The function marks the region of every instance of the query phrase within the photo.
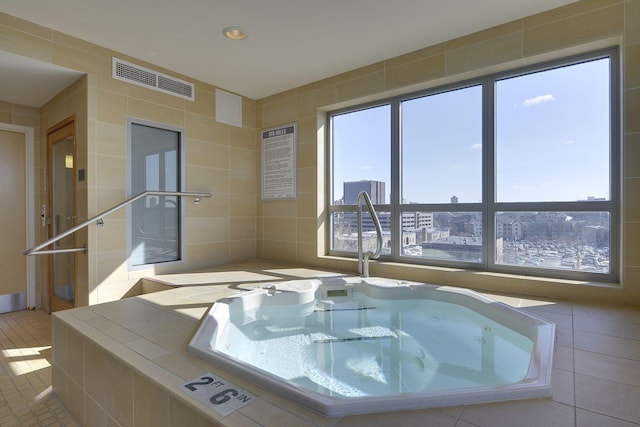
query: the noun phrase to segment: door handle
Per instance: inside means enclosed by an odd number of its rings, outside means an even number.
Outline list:
[[[42,227],[46,227],[47,223],[47,206],[43,204],[41,207],[41,211],[40,215],[41,219],[41,225]]]

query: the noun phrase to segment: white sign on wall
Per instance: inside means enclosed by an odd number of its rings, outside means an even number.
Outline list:
[[[262,192],[262,200],[287,199],[295,199],[297,196],[297,164],[296,143],[297,135],[295,123],[285,125],[263,130],[261,134]]]

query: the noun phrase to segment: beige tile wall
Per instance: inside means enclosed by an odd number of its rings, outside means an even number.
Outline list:
[[[80,164],[86,169],[87,179],[80,189],[80,219],[86,219],[126,199],[126,121],[128,116],[184,128],[186,144],[186,191],[209,191],[215,194],[213,199],[205,199],[197,206],[187,202],[186,215],[187,226],[185,246],[186,260],[181,266],[158,268],[156,272],[170,268],[189,269],[255,258],[256,163],[255,130],[255,100],[243,98],[243,128],[216,123],[215,118],[215,87],[29,22],[0,13],[0,49],[86,73],[83,80],[85,109],[82,119],[83,132],[87,136],[79,140]],[[123,211],[107,218],[107,226],[97,229],[92,225],[88,231],[89,254],[79,256],[82,275],[80,305],[109,301],[121,297],[144,272],[128,273],[126,262],[126,219]],[[186,100],[111,79],[111,60],[113,56],[195,83],[195,102]],[[57,100],[67,104],[66,94],[62,94],[42,109],[47,111],[42,127],[59,117],[66,107],[57,105]],[[45,158],[41,150],[40,161]]]
[[[640,3],[636,0],[586,0],[413,52],[256,101],[243,97],[243,128],[215,123],[215,87],[116,53],[120,58],[196,83],[196,102],[190,102],[111,79],[111,51],[47,28],[0,13],[0,49],[85,72],[87,109],[85,157],[87,176],[83,213],[89,217],[126,198],[126,117],[131,116],[186,128],[186,190],[212,191],[215,196],[197,206],[187,203],[186,263],[180,268],[189,269],[258,257],[309,264],[334,269],[356,271],[355,260],[325,257],[324,238],[324,111],[443,83],[592,48],[620,44],[624,60],[624,137],[623,276],[621,286],[587,287],[576,294],[575,283],[499,276],[480,272],[466,272],[450,269],[409,267],[380,262],[372,266],[372,273],[432,282],[560,296],[577,296],[640,304],[640,205],[635,201],[640,190],[640,164],[635,160],[640,140],[640,69]],[[86,279],[81,304],[91,304],[120,298],[144,272],[129,273],[126,264],[126,221],[122,212],[109,219],[105,228],[90,227],[87,238],[91,250],[81,265]],[[298,198],[294,201],[260,201],[258,129],[291,122],[298,123]]]
[[[294,201],[261,201],[258,193],[257,252],[261,258],[300,262],[330,269],[357,270],[355,261],[324,256],[325,203],[324,196],[324,117],[325,111],[445,83],[539,61],[614,45],[620,45],[623,59],[624,78],[623,187],[623,253],[622,279],[620,285],[594,284],[583,286],[578,282],[530,278],[439,268],[411,267],[388,263],[376,263],[371,266],[371,274],[399,277],[421,281],[571,299],[582,298],[640,305],[640,168],[640,67],[640,2],[636,0],[584,0],[554,10],[525,18],[381,62],[259,100],[257,106],[257,129],[265,128],[291,122],[298,122],[298,198]]]
[[[34,129],[34,142],[39,144],[41,140],[40,133],[40,110],[37,108],[0,101],[0,122],[8,124],[26,127],[30,127]]]

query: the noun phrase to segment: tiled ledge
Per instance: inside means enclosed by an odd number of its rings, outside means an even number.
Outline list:
[[[212,303],[218,299],[241,292],[240,284],[271,282],[303,277],[336,274],[302,269],[287,269],[287,273],[275,270],[268,274],[230,269],[225,272],[191,273],[162,278],[166,285],[179,286],[169,290],[144,294],[113,302],[54,313],[52,317],[53,331],[53,391],[78,421],[87,426],[107,425],[114,421],[123,426],[197,426],[201,425],[240,426],[280,425],[284,418],[286,425],[333,426],[337,420],[323,417],[302,407],[188,354],[187,345],[198,326],[200,320]],[[223,417],[183,391],[182,385],[206,373],[212,373],[254,394],[257,398],[231,415]],[[219,283],[188,286],[184,282],[189,277],[196,282]]]
[[[250,265],[227,266],[201,272],[154,277],[178,288],[141,295],[119,301],[59,312],[52,316],[53,330],[53,388],[55,393],[79,422],[87,426],[231,426],[235,427],[336,426],[437,425],[451,427],[465,425],[522,426],[549,425],[564,427],[603,425],[640,425],[640,411],[634,403],[640,398],[640,384],[635,373],[640,369],[638,330],[640,311],[636,308],[531,299],[495,293],[489,296],[557,324],[557,339],[553,396],[549,399],[532,399],[407,412],[395,412],[339,418],[326,418],[188,354],[187,345],[210,304],[216,300],[239,292],[247,286],[297,278],[333,275],[337,273],[254,263]],[[181,390],[181,385],[209,372],[256,395],[255,400],[224,418]],[[188,286],[190,279],[199,286]]]

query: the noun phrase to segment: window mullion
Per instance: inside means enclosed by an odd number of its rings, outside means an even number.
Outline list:
[[[400,101],[396,98],[391,104],[391,198],[390,202],[391,206],[391,234],[392,244],[391,255],[393,259],[397,259],[401,255],[402,239],[402,230],[401,211],[400,207],[402,190],[401,185],[402,162],[401,151],[401,120]]]
[[[496,177],[495,170],[495,79],[491,78],[486,78],[483,82],[483,166],[483,246],[484,263],[490,268],[495,265],[496,252],[495,241],[495,214],[496,210],[495,205],[495,181]]]

